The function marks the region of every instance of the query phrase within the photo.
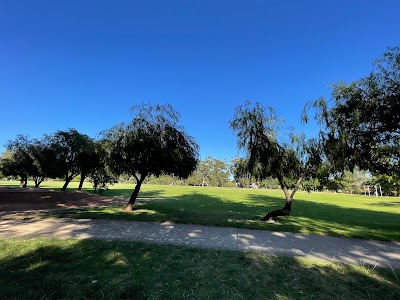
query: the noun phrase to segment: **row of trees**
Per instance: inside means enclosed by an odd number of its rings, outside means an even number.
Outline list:
[[[20,135],[14,140],[8,143],[8,150],[3,154],[0,171],[5,175],[9,176],[20,177],[22,187],[26,186],[28,177],[33,179],[37,188],[45,178],[58,178],[65,179],[65,183],[62,189],[65,190],[70,181],[79,181],[78,190],[82,188],[84,180],[89,179],[93,184],[95,189],[105,187],[107,183],[122,181],[129,182],[136,181],[135,177],[123,176],[118,177],[111,173],[104,158],[105,154],[100,142],[78,132],[74,128],[67,131],[59,131],[52,135],[46,135],[41,139],[30,140],[28,137]],[[249,173],[243,174],[240,164],[243,160],[236,158],[230,163],[210,157],[198,162],[197,167],[187,179],[183,179],[174,175],[162,174],[158,176],[151,175],[146,178],[145,183],[153,184],[228,187],[256,187],[274,189],[280,188],[278,180],[271,176],[260,181]],[[301,189],[308,191],[342,191],[347,193],[356,194],[364,193],[364,186],[378,184],[382,186],[384,195],[397,195],[400,184],[400,180],[387,175],[379,176],[366,176],[366,172],[357,169],[352,172],[346,171],[336,177],[331,177],[326,180],[319,178],[311,177],[301,183]],[[70,159],[71,165],[64,164],[68,152],[75,152],[75,160]],[[288,180],[288,187],[293,188],[296,183],[292,180]],[[74,149],[67,149],[68,145],[75,145]],[[54,160],[58,163],[50,163]]]
[[[71,129],[67,131],[58,131],[53,134],[45,135],[40,139],[30,139],[26,136],[19,134],[15,140],[8,142],[7,147],[7,151],[2,155],[1,162],[1,170],[3,175],[10,176],[18,176],[21,180],[21,187],[26,187],[28,178],[33,178],[36,188],[46,178],[63,178],[65,181],[61,191],[65,191],[69,183],[78,176],[80,176],[79,191],[82,187],[83,183],[86,178],[90,178],[96,190],[101,184],[103,186],[109,182],[113,182],[113,178],[107,169],[104,157],[104,150],[100,142],[93,139],[86,135],[79,133],[76,129]]]
[[[21,179],[21,186],[26,186],[28,177],[33,177],[37,187],[44,178],[65,178],[62,191],[65,191],[68,185],[76,176],[80,175],[79,189],[81,189],[84,179],[90,178],[95,188],[114,182],[119,176],[123,174],[133,177],[137,183],[125,210],[131,210],[137,197],[141,186],[145,179],[150,176],[159,176],[163,174],[170,174],[180,178],[187,178],[196,168],[198,161],[198,146],[194,139],[186,133],[182,127],[177,124],[179,116],[170,105],[159,105],[153,106],[145,103],[131,108],[132,120],[128,124],[121,123],[108,130],[103,131],[100,138],[95,140],[73,129],[66,131],[59,131],[50,135],[45,135],[40,139],[31,140],[24,136],[18,136],[14,141],[10,141],[7,146],[7,151],[1,161],[1,168],[4,175],[18,175]]]
[[[333,85],[331,102],[322,98],[307,104],[301,118],[307,124],[310,108],[316,109],[315,117],[321,129],[317,137],[310,139],[285,127],[272,108],[259,103],[248,102],[236,108],[230,127],[236,133],[238,148],[244,151],[245,157],[235,160],[233,170],[235,179],[240,180],[277,181],[285,196],[284,208],[267,213],[262,220],[269,220],[278,216],[287,216],[291,213],[293,197],[302,186],[316,187],[317,182],[324,184],[332,178],[342,178],[357,168],[368,171],[373,175],[395,179],[400,177],[400,48],[392,48],[379,59],[370,75],[350,84],[340,83]],[[175,178],[190,178],[191,184],[223,186],[229,177],[229,168],[219,161],[210,158],[199,164],[198,146],[193,137],[189,136],[178,123],[179,116],[170,105],[157,105],[144,104],[132,108],[132,119],[130,123],[121,123],[102,133],[99,140],[95,141],[73,130],[46,136],[41,140],[28,141],[24,136],[9,144],[10,158],[3,159],[3,170],[19,170],[21,161],[32,159],[34,168],[17,173],[26,181],[27,175],[37,178],[37,183],[44,177],[65,177],[64,190],[72,179],[80,173],[82,181],[87,176],[98,182],[110,182],[114,176],[125,174],[134,178],[136,185],[126,209],[131,209],[144,181],[151,176],[171,175]]]

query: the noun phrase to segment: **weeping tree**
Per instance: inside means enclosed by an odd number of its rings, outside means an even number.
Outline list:
[[[106,189],[109,184],[117,183],[117,178],[112,173],[107,163],[107,153],[105,148],[103,145],[103,141],[99,140],[94,143],[94,148],[92,148],[88,160],[87,168],[84,171],[89,179],[92,183],[95,191],[101,192]]]
[[[34,139],[30,147],[30,154],[33,160],[34,164],[37,169],[37,173],[36,176],[33,176],[35,183],[35,187],[38,187],[40,183],[44,181],[45,177],[51,177],[51,171],[57,163],[55,162],[56,154],[53,149],[49,148],[43,139]]]
[[[308,120],[306,112],[312,107],[317,109],[316,118],[320,123],[327,156],[332,166],[332,173],[342,172],[346,170],[352,171],[356,167],[364,170],[368,170],[373,174],[400,175],[400,48],[390,48],[375,63],[373,69],[369,75],[348,84],[341,82],[332,85],[332,94],[331,101],[327,101],[323,98],[307,103],[303,119]]]
[[[236,135],[238,148],[245,151],[246,157],[241,161],[240,172],[252,174],[257,180],[261,180],[272,177],[277,179],[285,197],[285,204],[283,208],[269,212],[261,219],[264,221],[269,221],[279,216],[290,216],[292,209],[292,201],[303,180],[315,175],[319,172],[323,157],[323,148],[318,139],[314,139],[306,140],[303,135],[291,133],[286,133],[285,129],[282,125],[282,120],[275,115],[274,110],[259,103],[246,102],[246,104],[236,108],[233,120],[230,121],[230,126]],[[289,189],[289,182],[294,180],[295,184],[291,192]],[[281,137],[282,133],[290,138],[288,141]]]
[[[80,181],[78,186],[78,190],[82,189],[85,179],[92,174],[99,173],[102,168],[105,168],[104,161],[101,156],[102,154],[101,148],[101,144],[97,142],[90,138],[86,138],[85,143],[78,155],[77,160],[77,164],[79,168],[80,174]]]
[[[249,187],[254,180],[255,180],[249,172],[247,166],[248,162],[247,159],[239,157],[235,157],[232,161],[231,167],[231,171],[233,175],[235,182],[235,186],[240,187]]]
[[[135,201],[139,193],[142,184],[147,176],[153,175],[158,176],[164,174],[168,174],[183,178],[187,178],[195,169],[197,165],[199,156],[198,151],[199,148],[193,137],[187,135],[183,127],[178,125],[179,115],[170,105],[154,105],[142,103],[141,105],[131,107],[132,120],[129,124],[122,123],[104,132],[103,133],[103,143],[108,154],[108,164],[115,175],[127,174],[135,178],[136,184],[125,210],[129,211],[133,209]]]

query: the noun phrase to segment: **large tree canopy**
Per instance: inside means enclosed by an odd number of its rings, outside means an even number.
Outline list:
[[[301,135],[289,134],[290,142],[285,142],[279,139],[279,135],[284,133],[280,124],[280,120],[275,114],[273,108],[268,108],[259,103],[253,104],[247,101],[245,105],[237,107],[234,115],[234,119],[230,122],[231,129],[236,133],[238,146],[241,149],[245,151],[246,156],[245,160],[241,164],[241,173],[247,172],[261,180],[270,176],[277,178],[285,196],[286,202],[283,209],[270,212],[262,220],[269,220],[277,216],[288,216],[291,212],[292,202],[293,198],[303,179],[316,173],[322,162],[322,148],[320,143],[316,140],[310,140],[306,141]],[[295,180],[296,185],[290,194],[288,187],[288,180]]]
[[[38,176],[39,171],[35,164],[31,154],[32,142],[27,135],[18,135],[14,140],[8,141],[7,145],[7,155],[2,159],[1,164],[2,173],[7,176],[19,176],[21,179],[21,187],[26,187],[28,179],[28,176]]]
[[[108,184],[112,184],[117,182],[117,178],[112,174],[107,164],[107,154],[106,150],[103,145],[103,141],[97,141],[92,143],[88,149],[84,154],[82,158],[85,158],[84,162],[81,166],[81,180],[78,189],[82,188],[83,181],[85,177],[89,177],[89,180],[93,183],[93,187],[95,191],[102,191],[106,189]]]
[[[368,170],[376,174],[400,174],[400,48],[392,48],[376,61],[373,71],[367,76],[349,84],[339,83],[333,85],[332,98],[333,105],[321,98],[307,106],[313,105],[319,109],[316,117],[323,126],[323,134],[325,141],[328,158],[333,167],[332,172],[338,172],[347,169],[352,170],[357,166],[361,169]]]
[[[116,174],[128,174],[134,177],[136,181],[136,185],[125,210],[132,210],[135,201],[140,190],[141,185],[147,176],[152,175],[158,176],[162,174],[171,174],[179,177],[186,178],[195,170],[198,160],[198,146],[193,137],[186,134],[184,128],[178,125],[179,114],[169,105],[159,105],[143,104],[131,108],[132,118],[130,123],[126,124],[122,123],[103,133],[105,147],[108,153],[110,169]]]
[[[15,139],[7,143],[7,152],[4,158],[2,159],[1,164],[2,173],[5,175],[19,176],[21,179],[21,187],[26,187],[27,183],[28,177],[32,177],[35,182],[35,187],[38,187],[43,180],[45,175],[38,162],[41,154],[40,150],[37,146],[36,142],[31,140],[28,136],[22,135],[18,135]]]
[[[78,175],[82,173],[86,174],[90,161],[88,160],[89,154],[92,150],[93,146],[93,141],[89,136],[80,133],[74,129],[70,129],[67,131],[58,131],[54,134],[45,136],[43,144],[43,152],[48,154],[48,158],[46,168],[46,174],[54,178],[58,177],[61,178],[65,177],[65,182],[61,191],[65,191],[70,181]]]

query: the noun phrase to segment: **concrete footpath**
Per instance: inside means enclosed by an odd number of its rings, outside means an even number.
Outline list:
[[[162,223],[131,221],[105,220],[71,219],[47,219],[43,220],[0,220],[0,238],[29,238],[40,237],[90,239],[130,241],[138,241],[151,243],[164,244],[236,251],[255,252],[275,256],[308,257],[327,260],[335,262],[387,267],[391,267],[395,269],[400,269],[400,242],[385,242],[314,235],[246,229],[216,227],[186,224]]]

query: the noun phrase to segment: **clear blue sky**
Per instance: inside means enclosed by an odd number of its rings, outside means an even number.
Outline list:
[[[237,154],[236,141],[228,125],[236,106],[248,100],[262,102],[273,107],[289,124],[299,128],[300,113],[306,101],[323,96],[330,97],[329,84],[341,80],[350,82],[368,74],[372,68],[372,62],[389,47],[400,45],[400,1],[377,0],[312,0],[175,1],[84,1],[38,1],[0,0],[0,152],[5,151],[4,144],[21,133],[35,137],[72,127],[94,137],[101,131],[130,118],[129,107],[144,101],[155,103],[170,103],[181,115],[181,123],[200,145],[202,158],[209,156],[229,160]],[[316,129],[312,126],[304,130],[310,134]]]

